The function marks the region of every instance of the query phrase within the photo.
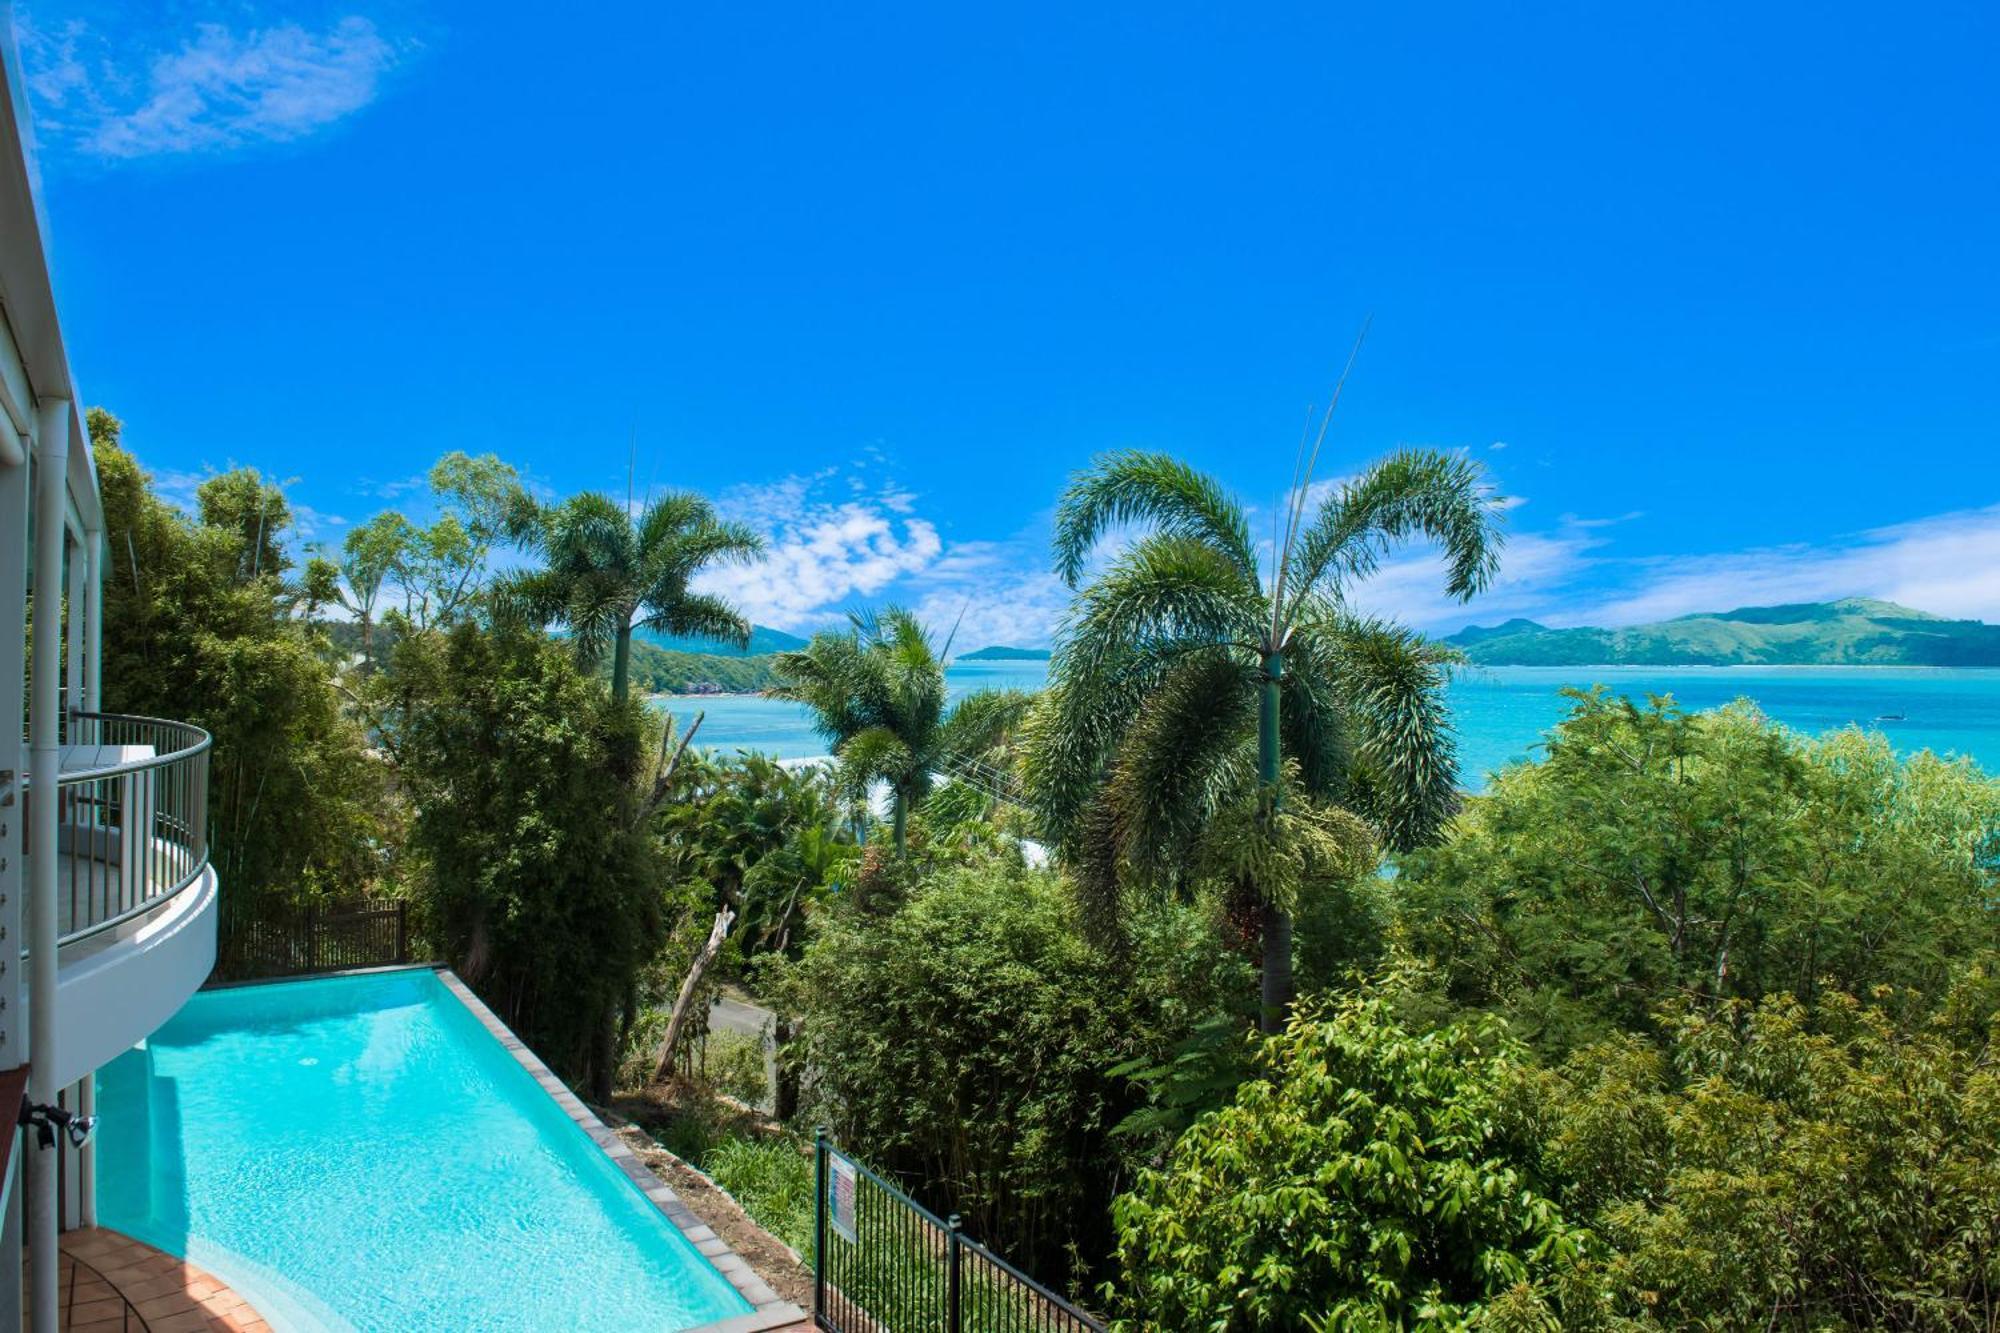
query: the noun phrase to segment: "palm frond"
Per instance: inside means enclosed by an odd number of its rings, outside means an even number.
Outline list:
[[[1266,607],[1257,589],[1226,559],[1205,543],[1182,537],[1154,535],[1134,545],[1078,596],[1058,634],[1057,670],[1092,673],[1134,647],[1153,640],[1194,640],[1220,644],[1255,645],[1262,636]]]
[[[1260,679],[1256,667],[1224,653],[1189,656],[1169,669],[1124,730],[1106,780],[1107,795],[1118,813],[1125,859],[1140,866],[1162,866],[1184,861],[1208,824],[1220,810],[1254,788],[1257,773],[1255,720]]]
[[[1258,580],[1255,548],[1243,509],[1214,480],[1168,455],[1130,450],[1103,455],[1073,479],[1059,501],[1055,522],[1054,552],[1057,573],[1074,588],[1094,547],[1113,525],[1149,524],[1156,532],[1206,544],[1231,563],[1253,588]]]
[[[1283,594],[1288,609],[1312,594],[1338,598],[1345,586],[1373,574],[1392,545],[1420,535],[1438,544],[1447,565],[1447,593],[1462,601],[1485,589],[1497,571],[1502,542],[1500,498],[1490,493],[1483,466],[1460,455],[1432,450],[1402,450],[1380,461],[1325,500],[1291,560]]]
[[[1021,727],[1025,792],[1046,837],[1061,847],[1074,849],[1084,815],[1097,790],[1123,732],[1168,671],[1192,656],[1232,656],[1231,649],[1203,639],[1160,638],[1129,645],[1113,655],[1083,656],[1060,651],[1052,661],[1048,686],[1030,707]]]
[[[1375,822],[1389,845],[1402,851],[1431,839],[1457,806],[1457,747],[1444,695],[1455,654],[1402,627],[1383,621],[1357,618],[1325,626],[1324,648],[1335,664],[1335,676],[1357,741],[1346,803]]]
[[[870,726],[849,737],[836,751],[843,783],[853,795],[861,796],[874,781],[885,781],[898,788],[925,785],[926,774],[916,754],[888,727]]]
[[[938,765],[947,766],[957,760],[990,760],[1020,725],[1032,700],[1030,694],[1012,690],[983,690],[966,695],[953,706],[938,730],[933,754]]]
[[[648,601],[644,609],[649,612],[637,623],[673,635],[708,639],[742,648],[747,647],[753,630],[752,623],[732,605],[721,598],[706,594],[687,593],[669,601],[661,602]]]

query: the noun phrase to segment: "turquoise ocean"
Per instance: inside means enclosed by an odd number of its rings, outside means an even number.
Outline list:
[[[1587,668],[1464,668],[1449,687],[1465,785],[1483,787],[1486,775],[1510,763],[1533,758],[1545,734],[1568,710],[1562,689],[1599,684],[1636,699],[1665,694],[1689,709],[1710,709],[1740,698],[1753,701],[1772,719],[1811,735],[1852,725],[1880,730],[1898,750],[1969,756],[1992,774],[2000,775],[2000,670],[1847,667]],[[684,726],[696,713],[705,714],[698,741],[712,751],[756,750],[778,758],[809,757],[827,752],[799,705],[749,696],[673,697],[665,701]],[[1039,689],[1045,680],[1046,664],[1040,662],[956,663],[947,674],[953,695],[994,688]]]

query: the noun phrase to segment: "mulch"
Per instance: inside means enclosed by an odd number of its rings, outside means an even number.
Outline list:
[[[660,1109],[655,1103],[622,1096],[605,1119],[649,1168],[680,1196],[687,1206],[710,1227],[784,1299],[809,1310],[812,1304],[813,1280],[809,1266],[790,1247],[755,1222],[734,1198],[707,1176],[654,1141],[634,1119],[648,1119]]]

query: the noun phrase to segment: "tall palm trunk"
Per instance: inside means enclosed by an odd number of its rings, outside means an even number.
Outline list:
[[[629,694],[629,671],[633,630],[629,623],[618,631],[615,641],[612,675],[612,691],[614,699],[622,704]]]
[[[1269,1034],[1281,1029],[1293,998],[1292,946],[1293,926],[1291,914],[1267,896],[1264,901],[1263,949],[1261,987],[1261,1028]],[[1280,803],[1281,758],[1279,734],[1280,686],[1283,673],[1282,651],[1274,650],[1265,653],[1259,711],[1259,779],[1268,801],[1268,810],[1275,815]]]
[[[891,786],[891,809],[893,845],[899,858],[907,852],[908,799],[900,786]]]

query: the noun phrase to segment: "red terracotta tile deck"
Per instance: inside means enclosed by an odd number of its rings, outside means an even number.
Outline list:
[[[59,1280],[62,1305],[59,1327],[67,1333],[271,1333],[270,1327],[242,1297],[201,1268],[115,1231],[97,1228],[69,1232],[62,1235]]]

